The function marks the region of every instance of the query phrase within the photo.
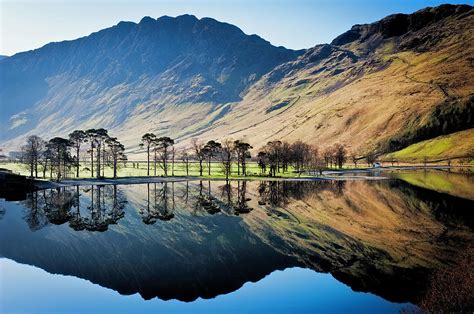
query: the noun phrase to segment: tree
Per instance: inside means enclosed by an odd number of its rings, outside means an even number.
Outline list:
[[[213,140],[210,141],[209,140],[203,148],[204,150],[204,154],[207,156],[208,160],[208,174],[210,177],[211,173],[211,164],[212,158],[214,158],[218,154],[221,147],[221,144]]]
[[[127,160],[125,153],[124,154],[125,149],[124,145],[119,142],[116,137],[111,137],[106,140],[106,141],[112,161],[113,169],[113,177],[116,178],[117,176],[117,166],[119,161],[123,161]]]
[[[96,146],[96,130],[94,129],[89,129],[85,131],[86,137],[86,141],[90,143],[90,148],[88,151],[89,154],[90,152],[91,165],[91,169],[90,167],[91,173],[91,177],[95,176],[94,175],[94,149]]]
[[[161,137],[156,140],[156,144],[158,148],[158,152],[160,160],[160,166],[163,170],[164,172],[164,176],[168,176],[168,167],[169,169],[168,163],[170,155],[170,149],[174,144],[174,140],[168,137]]]
[[[194,156],[197,161],[198,159],[199,164],[199,168],[200,176],[204,175],[203,174],[203,162],[206,156],[206,152],[202,144],[195,138],[193,139],[192,140],[192,144],[194,152]]]
[[[189,176],[189,159],[190,157],[187,149],[185,148],[183,148],[180,154],[180,157],[182,161],[185,166],[186,176]]]
[[[276,172],[280,170],[279,169],[281,161],[281,150],[282,142],[280,141],[271,141],[266,144],[265,151],[267,155],[269,167],[270,172],[269,173],[270,176],[276,176]]]
[[[220,153],[221,151],[221,160],[223,172],[226,178],[226,180],[228,180],[231,173],[232,163],[232,158],[234,151],[234,147],[233,143],[229,140],[224,140],[221,146]]]
[[[22,154],[21,154],[23,162],[27,163],[29,165],[30,173],[30,177],[34,176],[38,177],[38,162],[44,150],[45,146],[45,141],[41,138],[35,135],[27,137],[26,144],[22,148]]]
[[[370,168],[373,164],[374,164],[376,160],[376,156],[375,152],[369,152],[366,157],[367,163]]]
[[[69,134],[69,140],[76,151],[76,157],[75,155],[76,163],[76,177],[79,177],[80,165],[80,152],[81,144],[86,140],[87,136],[87,135],[84,131],[80,130],[76,130]]]
[[[322,176],[323,170],[325,167],[325,161],[323,157],[319,155],[319,152],[317,148],[316,147],[312,147],[311,150],[311,158],[309,164],[310,162],[310,169],[311,169],[318,172],[320,176],[321,174]]]
[[[304,169],[308,167],[313,156],[313,150],[314,148],[310,145],[301,141],[297,141],[291,145],[287,150],[289,150],[284,154],[290,156],[289,161],[292,162],[296,172],[301,173]]]
[[[351,159],[353,163],[355,168],[357,168],[357,164],[359,159],[355,154],[353,155],[351,155]]]
[[[51,166],[50,164],[52,157],[52,153],[50,149],[46,146],[46,142],[45,144],[45,149],[39,161],[40,166],[41,164],[42,172],[42,177],[44,178],[46,177],[46,173],[49,167],[50,171],[51,170]],[[51,177],[52,177],[51,173],[50,176]]]
[[[324,150],[323,154],[323,158],[325,162],[326,168],[330,168],[329,167],[330,162],[332,167],[332,159],[333,153],[331,148],[328,148]]]
[[[105,145],[105,141],[109,138],[108,131],[102,128],[95,130],[96,150],[97,153],[96,158],[96,165],[97,163],[96,172],[96,177],[99,178],[101,177],[101,160],[101,156],[104,157]]]
[[[175,161],[176,150],[174,146],[172,146],[171,149],[171,153],[172,167],[171,165],[172,169],[172,176],[174,177]]]
[[[141,141],[140,147],[145,147],[147,152],[147,174],[149,177],[150,173],[150,149],[156,142],[156,135],[152,133],[147,133],[142,136]]]
[[[251,145],[245,142],[239,141],[241,140],[238,140],[234,141],[234,149],[237,155],[238,175],[240,175],[240,164],[242,167],[242,173],[245,177],[246,173],[246,158],[250,158],[250,154],[249,150],[253,147]]]
[[[257,162],[262,174],[263,174],[266,172],[267,158],[267,153],[263,151],[260,151],[257,155]]]
[[[346,162],[347,158],[347,152],[345,148],[342,144],[335,144],[333,149],[334,155],[335,164],[341,169],[344,163]]]
[[[293,145],[291,145],[287,142],[281,142],[281,145],[279,149],[279,164],[280,164],[283,171],[283,172],[287,172],[289,167],[289,165],[293,160],[294,162],[294,156]],[[299,153],[303,153],[302,151]],[[301,141],[298,142],[302,143]],[[303,158],[300,159],[303,160]]]
[[[56,176],[57,181],[60,181],[66,171],[66,167],[73,161],[69,151],[71,144],[67,139],[56,137],[48,141],[47,146],[51,153],[51,167],[55,170],[57,177]]]

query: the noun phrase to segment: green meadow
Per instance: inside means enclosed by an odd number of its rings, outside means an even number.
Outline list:
[[[121,163],[117,171],[117,177],[123,178],[126,177],[138,177],[147,176],[147,162],[131,162]],[[189,176],[194,177],[200,176],[198,162],[189,162],[189,174],[187,174],[184,162],[175,162],[174,167],[174,172],[170,162],[168,176],[181,177]],[[90,163],[81,163],[80,168],[79,177],[76,177],[76,168],[72,167],[68,172],[66,178],[69,179],[76,179],[95,178],[95,167],[92,175],[90,168]],[[203,166],[202,178],[225,178],[221,163],[217,162],[212,162],[210,176],[209,173],[207,163]],[[0,163],[0,168],[7,169],[18,174],[29,176],[30,172],[29,168],[26,164],[9,162],[7,163]],[[247,165],[247,173],[246,178],[268,176],[268,170],[266,174],[262,174],[256,162],[249,162]],[[283,172],[277,173],[277,177],[300,177],[300,175],[294,171],[293,167],[290,166],[287,172]],[[113,178],[113,167],[106,166],[104,169],[104,177],[109,178]],[[239,176],[237,165],[233,163],[231,178],[245,177],[241,174]],[[164,171],[157,164],[156,171],[156,176],[164,176]],[[154,165],[151,161],[150,166],[150,176],[155,176],[155,170]],[[44,179],[51,179],[49,171],[46,171]],[[38,171],[38,177],[43,179],[43,174],[40,168]],[[56,177],[53,172],[53,179]]]

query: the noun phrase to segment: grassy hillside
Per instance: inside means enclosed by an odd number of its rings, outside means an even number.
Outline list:
[[[444,124],[448,119],[446,131],[451,130],[456,117],[469,117],[458,112],[471,112],[474,83],[473,59],[474,51],[474,14],[449,17],[428,26],[421,30],[394,37],[381,39],[383,34],[378,33],[369,38],[340,46],[328,45],[317,46],[295,61],[280,66],[265,76],[250,89],[241,102],[233,105],[229,113],[198,136],[208,139],[220,138],[224,136],[248,139],[256,148],[275,138],[291,141],[301,139],[323,148],[338,142],[345,144],[352,153],[361,154],[376,148],[400,145],[405,145],[444,133]],[[404,42],[432,40],[430,47],[402,46]],[[474,122],[468,118],[463,124],[465,129]],[[443,121],[438,121],[439,112],[446,116]],[[454,105],[460,110],[449,110]],[[427,138],[417,136],[426,133]],[[367,52],[368,45],[372,49]]]
[[[471,129],[463,131],[457,132],[447,135],[438,137],[420,142],[409,146],[404,149],[388,154],[382,158],[388,160],[394,159],[403,162],[423,162],[425,157],[429,160],[444,160],[450,158],[464,157],[469,155],[474,157],[474,129]]]

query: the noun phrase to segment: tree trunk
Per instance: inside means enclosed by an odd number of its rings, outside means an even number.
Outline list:
[[[150,174],[150,147],[148,144],[147,149],[147,176],[151,175]]]
[[[91,146],[91,177],[95,176],[94,175],[94,170],[93,155],[93,146]]]
[[[157,168],[157,158],[156,149],[154,152],[154,176],[158,175],[157,174],[156,172]]]
[[[76,156],[77,160],[76,169],[76,178],[79,178],[79,174],[80,162],[79,156],[80,146],[78,146],[80,145],[76,146]]]
[[[105,177],[105,143],[102,149],[102,157],[103,161],[102,170],[102,177]]]
[[[210,177],[211,173],[211,158],[209,155],[208,160],[208,174]]]
[[[101,144],[98,144],[97,150],[96,163],[97,161],[96,173],[96,177],[99,178],[101,174],[101,155],[100,157],[101,151]]]
[[[38,162],[36,157],[35,160],[35,177],[38,178]]]
[[[238,175],[240,175],[240,159],[241,158],[237,157],[237,161],[238,171]]]

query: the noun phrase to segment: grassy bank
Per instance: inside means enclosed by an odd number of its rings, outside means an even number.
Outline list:
[[[473,160],[468,160],[468,158],[459,158],[459,157],[474,156],[474,129],[470,129],[463,131],[454,133],[413,144],[401,150],[388,154],[383,157],[384,160],[389,160],[394,159],[400,162],[415,163],[423,163],[425,158],[429,161],[444,161],[445,164],[450,157],[453,163],[459,164],[461,160],[466,164],[474,164]]]
[[[136,177],[147,176],[147,162],[127,162],[124,166],[123,162],[117,172],[117,178]],[[189,165],[189,173],[186,172],[185,164],[181,162],[175,162],[174,171],[170,168],[168,171],[168,176],[182,177],[189,176],[195,177],[200,176],[199,167],[199,163],[193,161]],[[76,169],[72,167],[66,178],[69,179],[85,179],[95,177],[95,168],[93,175],[90,170],[90,163],[81,163],[80,168],[79,177],[76,177]],[[203,170],[202,178],[225,178],[220,162],[211,163],[211,171],[209,175],[207,163]],[[29,176],[30,173],[27,165],[19,163],[0,163],[0,168],[8,169],[18,174]],[[251,162],[247,164],[247,178],[267,176],[266,174],[262,174],[256,162]],[[291,178],[300,177],[291,166],[287,172],[282,172],[277,174],[278,177]],[[232,173],[230,178],[240,178],[244,176],[238,174],[238,166],[234,164],[232,168]],[[113,178],[113,171],[112,167],[105,167],[104,172],[104,177],[109,178]],[[164,171],[157,165],[156,172],[156,176],[164,176]],[[155,176],[155,170],[152,162],[150,168],[150,176]],[[43,178],[43,173],[39,170],[38,177]],[[44,179],[50,179],[48,170]]]

